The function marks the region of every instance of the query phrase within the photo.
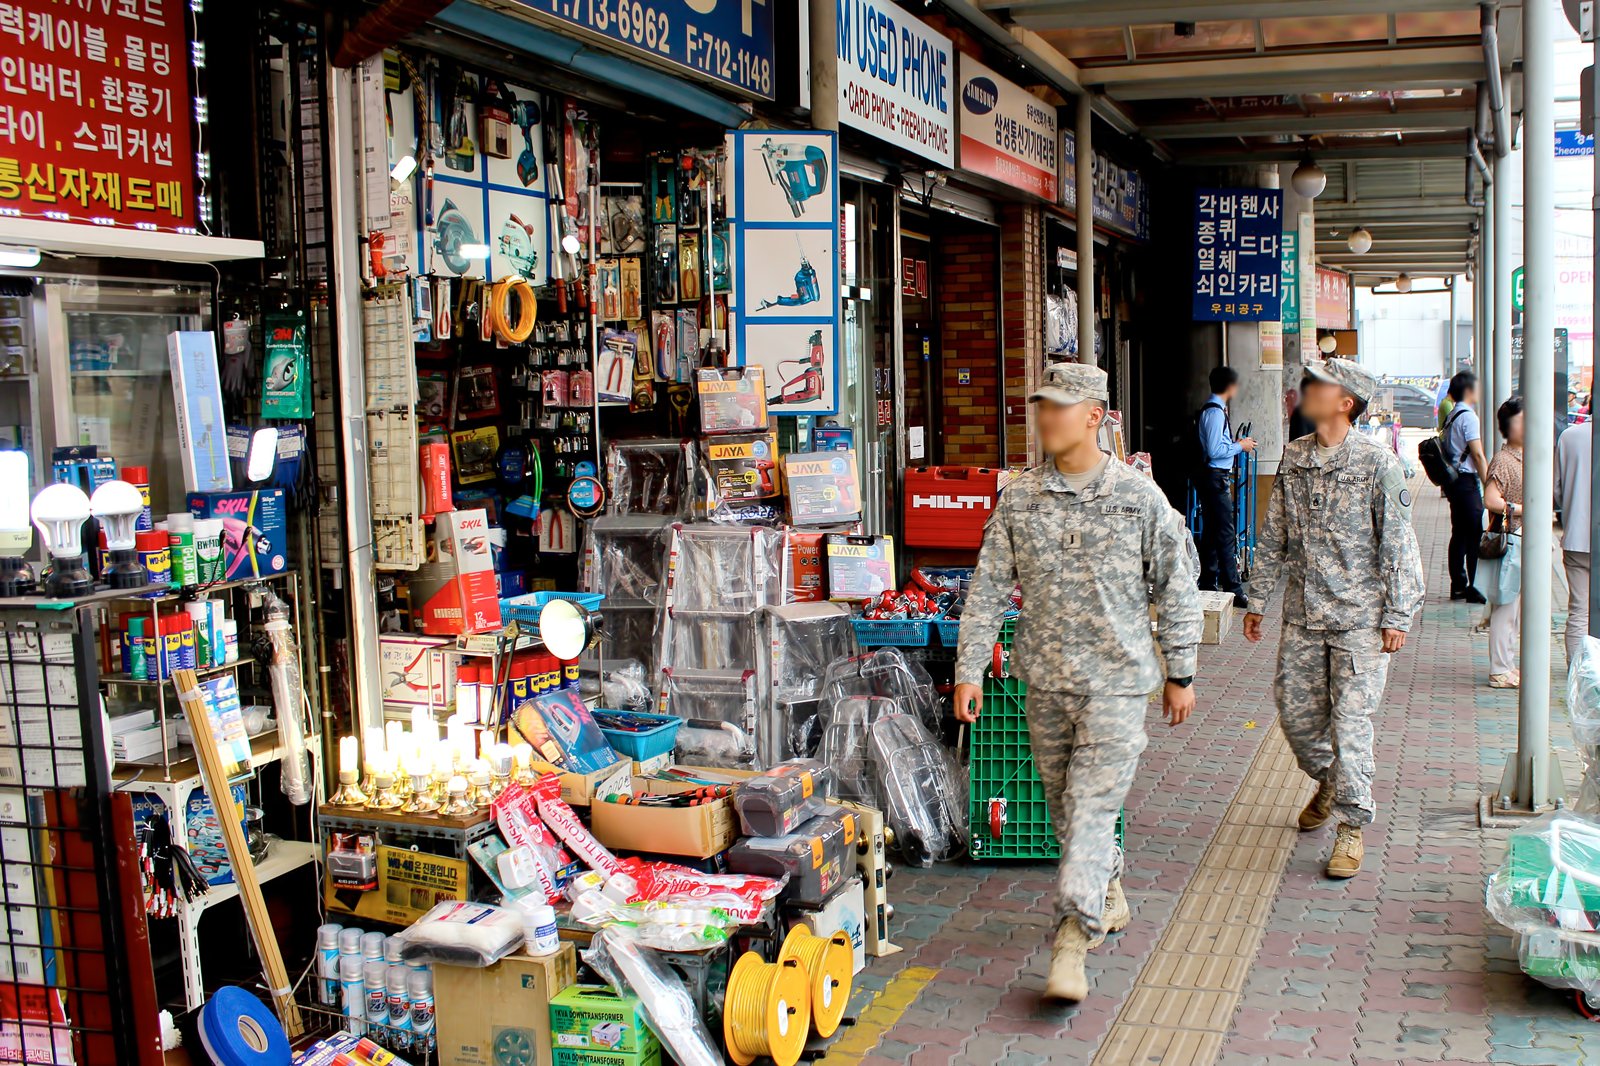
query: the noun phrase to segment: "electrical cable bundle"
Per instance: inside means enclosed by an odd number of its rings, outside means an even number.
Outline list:
[[[769,1057],[779,1066],[796,1066],[808,1038],[811,1020],[810,982],[804,965],[795,957],[768,964],[752,951],[742,955],[729,975],[724,1010],[724,1036],[729,1056],[737,1066],[751,1066],[758,1058]]]
[[[537,316],[537,303],[534,291],[528,281],[519,275],[513,275],[494,284],[489,304],[490,319],[495,335],[505,343],[518,344],[525,342],[532,334]],[[518,297],[519,313],[515,326],[511,323],[509,314],[511,298],[514,293]]]
[[[847,933],[840,931],[827,938],[812,934],[806,925],[797,923],[783,942],[779,955],[779,963],[795,958],[804,967],[810,983],[811,1023],[818,1036],[825,1039],[832,1036],[841,1022],[851,994],[854,962],[853,946]]]

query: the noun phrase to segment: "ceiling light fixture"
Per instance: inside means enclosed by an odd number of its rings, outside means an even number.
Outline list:
[[[1348,235],[1347,246],[1351,252],[1358,255],[1364,255],[1371,249],[1373,242],[1372,234],[1363,226],[1358,226]]]
[[[1315,199],[1325,190],[1327,182],[1327,174],[1308,154],[1291,174],[1291,185],[1298,195],[1307,199]]]
[[[1394,286],[1396,291],[1401,294],[1412,292],[1412,280],[1409,274],[1403,272],[1395,279]]]

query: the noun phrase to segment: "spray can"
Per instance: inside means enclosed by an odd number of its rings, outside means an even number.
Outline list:
[[[199,584],[208,584],[222,580],[224,576],[223,537],[224,524],[222,519],[194,519],[194,537],[197,565],[197,575]]]
[[[387,1023],[390,1029],[391,1045],[395,1051],[406,1054],[411,1051],[413,1040],[410,1019],[409,977],[411,972],[403,963],[387,964]]]
[[[185,669],[194,669],[198,666],[195,623],[192,615],[185,611],[176,613],[173,617],[180,639],[180,666]]]
[[[150,530],[137,533],[135,537],[135,545],[138,562],[146,571],[149,584],[164,590],[170,586],[172,577],[171,566],[171,555],[168,534],[162,531]]]
[[[427,1057],[436,1049],[435,1006],[432,973],[426,970],[412,970],[408,978],[410,1005],[410,1024],[415,1048]]]
[[[148,620],[143,616],[128,618],[125,638],[123,643],[127,658],[127,672],[132,680],[148,680],[149,676],[146,649],[145,627]]]
[[[318,1003],[327,1007],[336,1007],[339,1001],[340,984],[338,969],[339,949],[338,940],[342,927],[334,922],[318,926],[318,977],[316,989]]]
[[[192,642],[195,663],[200,667],[212,666],[211,655],[210,601],[198,601],[185,604],[183,608],[191,620]]]
[[[186,512],[168,514],[167,519],[168,538],[172,553],[173,581],[180,586],[191,586],[198,583],[198,563],[195,546],[195,528],[193,516]]]
[[[370,931],[364,934],[361,939],[361,953],[364,960],[368,962],[375,961],[384,961],[384,944],[387,938],[382,932]]]
[[[368,1028],[375,1038],[381,1040],[388,1023],[387,986],[387,966],[382,960],[380,943],[379,952],[380,957],[376,959],[367,958],[364,962],[364,979],[365,1013]]]
[[[136,533],[153,530],[153,516],[151,508],[150,478],[148,468],[144,466],[123,466],[121,473],[121,479],[133,485],[141,493],[142,509],[135,521]]]
[[[346,1025],[351,1034],[360,1035],[365,1033],[366,1006],[362,958],[357,954],[342,954],[338,957],[341,986],[341,1004],[347,1021]],[[340,932],[341,937],[350,930],[344,930]]]

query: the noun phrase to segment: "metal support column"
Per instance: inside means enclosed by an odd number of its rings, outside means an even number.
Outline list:
[[[1591,500],[1594,500],[1594,488],[1600,484],[1600,433],[1595,433],[1591,426]],[[1595,180],[1591,205],[1596,227],[1594,234],[1600,238],[1600,151],[1593,156]],[[1592,560],[1594,551],[1600,544],[1600,510],[1591,505],[1589,546]],[[1591,564],[1589,584],[1590,605],[1600,602],[1594,598],[1600,588],[1600,574]],[[1595,65],[1592,69],[1596,87],[1600,87],[1600,34],[1596,34],[1593,49]],[[1600,611],[1590,608],[1588,632],[1590,636],[1600,636]],[[1596,375],[1591,372],[1589,415],[1592,422],[1596,413],[1595,398]],[[1592,241],[1595,269],[1594,278],[1600,279],[1600,239]],[[1600,311],[1600,282],[1591,285],[1594,310]],[[1593,349],[1600,352],[1600,344]]]
[[[838,70],[837,7],[836,0],[811,0],[807,6],[810,66],[809,81],[811,126],[819,130],[838,131]]]
[[[1513,243],[1512,236],[1513,213],[1512,196],[1514,156],[1497,154],[1493,160],[1494,178],[1492,185],[1492,240],[1494,288],[1493,338],[1493,387],[1491,393],[1499,403],[1512,396],[1512,356],[1513,316],[1511,280]]]
[[[1501,804],[1507,802],[1506,782],[1514,782],[1509,798],[1512,809],[1529,813],[1546,809],[1560,796],[1559,771],[1550,743],[1550,634],[1553,501],[1555,271],[1554,128],[1555,6],[1542,1],[1523,4],[1524,82],[1524,318],[1522,384],[1525,403],[1524,494],[1526,514],[1523,526],[1521,662],[1517,748],[1503,778]]]
[[[1077,266],[1078,326],[1078,357],[1080,362],[1093,365],[1098,363],[1095,351],[1096,296],[1094,274],[1092,100],[1086,92],[1076,97],[1075,154]]]
[[[362,335],[361,260],[356,238],[363,218],[355,193],[362,184],[359,168],[355,84],[360,71],[329,66],[327,71],[329,219],[334,284],[329,298],[335,309],[334,327],[337,379],[344,415],[340,435],[344,484],[339,487],[345,520],[346,574],[350,613],[349,650],[353,724],[357,736],[365,736],[365,728],[382,725],[374,547],[372,530]]]
[[[1456,373],[1458,363],[1457,340],[1457,323],[1459,311],[1457,282],[1459,276],[1452,276],[1445,278],[1449,295],[1448,303],[1449,311],[1445,342],[1445,357],[1446,363],[1444,375],[1447,379]]]
[[[1494,200],[1491,189],[1485,189],[1484,223],[1481,227],[1475,284],[1481,292],[1478,304],[1481,326],[1479,333],[1480,354],[1479,363],[1480,388],[1485,398],[1485,411],[1497,408],[1506,399],[1495,390],[1494,369],[1494,339],[1495,331],[1494,310],[1499,286],[1494,263]],[[1490,439],[1498,446],[1499,440],[1497,424],[1491,428],[1485,426],[1492,435]]]

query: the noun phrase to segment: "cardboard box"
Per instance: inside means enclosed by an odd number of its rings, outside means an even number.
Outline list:
[[[666,768],[672,764],[673,758],[673,752],[669,750],[644,761],[633,761],[631,767],[633,776],[646,776]]]
[[[436,516],[428,559],[410,580],[413,619],[420,632],[437,635],[462,635],[500,629],[502,624],[489,539],[489,522],[484,509],[447,512]]]
[[[820,908],[788,908],[785,912],[787,929],[803,921],[814,935],[829,937],[842,930],[849,936],[853,950],[853,973],[860,974],[866,966],[866,927],[864,897],[862,879],[858,876],[846,880]]]
[[[1203,630],[1201,640],[1203,644],[1221,644],[1225,639],[1232,628],[1235,612],[1232,592],[1202,591],[1199,595],[1204,616]]]
[[[701,442],[708,479],[715,487],[717,500],[729,503],[768,499],[782,494],[776,432],[746,433],[706,439]]]
[[[554,1047],[561,1049],[619,1054],[659,1052],[659,1041],[646,1025],[637,997],[620,995],[607,987],[575,984],[561,990],[551,1001],[548,1013]]]
[[[632,765],[628,760],[621,760],[609,766],[584,774],[565,771],[551,764],[534,760],[533,767],[541,772],[558,774],[561,779],[561,799],[571,806],[589,806],[608,797],[629,795],[633,794]]]
[[[789,574],[788,587],[785,591],[786,602],[819,602],[827,599],[824,544],[825,534],[818,532],[806,532],[791,530],[785,536]]]
[[[287,527],[285,495],[283,489],[260,489],[251,491],[190,493],[187,507],[196,518],[223,519],[223,548],[224,580],[233,580],[282,573],[287,567]]]
[[[891,535],[874,536],[870,535],[830,534],[826,538],[826,560],[829,597],[837,601],[869,600],[895,588],[895,562],[894,539]]]
[[[383,681],[383,700],[388,703],[446,706],[452,696],[449,674],[452,661],[442,650],[450,645],[445,639],[405,634],[386,634],[379,637],[380,670]]]
[[[328,909],[367,920],[408,926],[441,901],[470,899],[469,860],[381,845],[377,848],[378,882],[376,890],[366,892],[337,888],[325,877],[325,903]]]
[[[718,854],[732,845],[738,836],[738,823],[730,798],[691,807],[654,807],[606,802],[594,803],[591,812],[593,833],[600,842],[613,849],[703,858]]]
[[[554,955],[536,958],[517,952],[486,968],[433,965],[436,1014],[437,1058],[438,1066],[499,1066],[504,1060],[496,1053],[496,1043],[523,1044],[534,1052],[526,1061],[545,1064],[552,1059],[551,1002],[576,980],[576,954],[571,944],[563,944]]]

